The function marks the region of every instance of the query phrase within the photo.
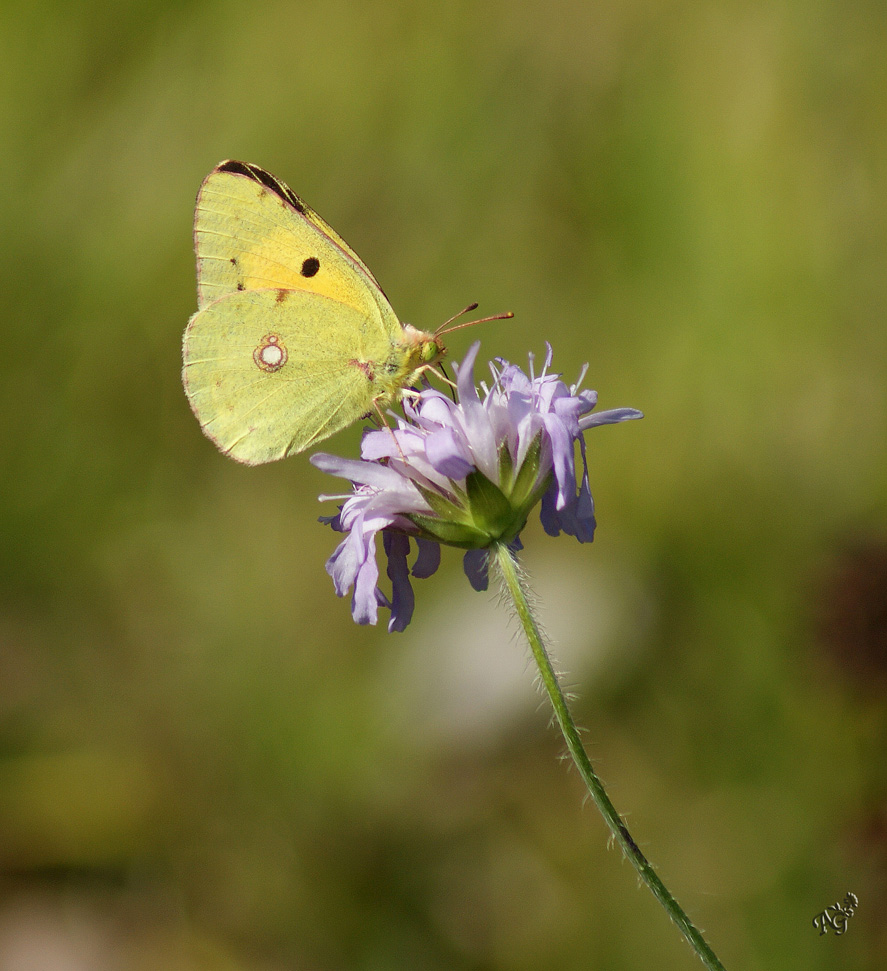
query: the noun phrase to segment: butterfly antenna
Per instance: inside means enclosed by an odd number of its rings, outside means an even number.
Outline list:
[[[462,316],[477,309],[479,303],[475,302],[469,305],[461,311],[450,318],[439,326],[435,333],[436,334],[443,332],[443,330],[448,325]]]
[[[509,319],[514,317],[514,312],[508,312],[494,315],[461,323],[451,327],[446,326],[467,312],[475,310],[479,304],[475,303],[470,305],[458,314],[446,321],[435,331],[434,336],[436,337],[467,327],[477,324],[496,320]]]

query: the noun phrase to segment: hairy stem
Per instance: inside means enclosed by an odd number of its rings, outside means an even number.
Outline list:
[[[587,755],[545,646],[544,639],[534,618],[523,581],[513,552],[503,543],[491,548],[491,562],[497,569],[505,595],[514,608],[529,644],[570,754],[595,804],[603,816],[613,836],[635,868],[640,877],[663,907],[709,971],[724,971],[723,966],[703,937],[665,886],[631,836],[623,821],[613,806]]]

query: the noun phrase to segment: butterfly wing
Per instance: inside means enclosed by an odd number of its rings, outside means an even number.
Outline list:
[[[204,431],[224,453],[247,465],[263,464],[303,450],[352,423],[371,410],[374,396],[372,372],[364,362],[384,359],[392,344],[380,340],[377,318],[321,293],[282,288],[236,290],[205,306],[191,318],[183,339],[183,381],[192,408]]]
[[[228,293],[253,289],[286,288],[324,295],[355,308],[377,322],[379,331],[387,337],[398,335],[402,327],[372,273],[337,233],[282,182],[256,165],[230,160],[222,163],[205,178],[197,198],[194,230],[197,259],[199,310]]]

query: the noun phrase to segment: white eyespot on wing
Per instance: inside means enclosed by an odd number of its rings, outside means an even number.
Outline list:
[[[269,333],[263,337],[262,341],[253,352],[253,358],[257,367],[266,372],[272,373],[278,371],[286,364],[288,357],[287,349],[280,340],[279,336],[273,333]]]

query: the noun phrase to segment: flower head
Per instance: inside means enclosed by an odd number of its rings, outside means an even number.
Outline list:
[[[379,605],[390,609],[389,631],[404,630],[411,618],[415,601],[409,577],[426,578],[440,565],[440,544],[466,549],[463,566],[474,589],[487,589],[486,549],[497,543],[520,548],[519,536],[533,507],[541,501],[540,517],[546,532],[556,537],[562,531],[584,543],[593,540],[595,522],[583,433],[591,427],[643,417],[638,410],[623,408],[590,415],[598,400],[594,391],[566,385],[558,375],[547,372],[553,355],[549,345],[542,374],[535,377],[530,357],[530,375],[501,359],[490,365],[494,382],[479,395],[474,382],[474,365],[480,343],[473,344],[457,372],[458,404],[431,388],[404,402],[405,419],[398,419],[396,428],[367,431],[362,441],[360,461],[319,453],[310,458],[317,468],[352,481],[353,492],[344,498],[339,514],[321,519],[346,536],[326,564],[339,597],[353,587],[352,614],[356,622],[376,624]],[[390,600],[379,588],[375,536],[381,531],[392,590]],[[575,443],[579,443],[582,473],[576,486]],[[411,568],[407,566],[411,538],[419,550]]]

